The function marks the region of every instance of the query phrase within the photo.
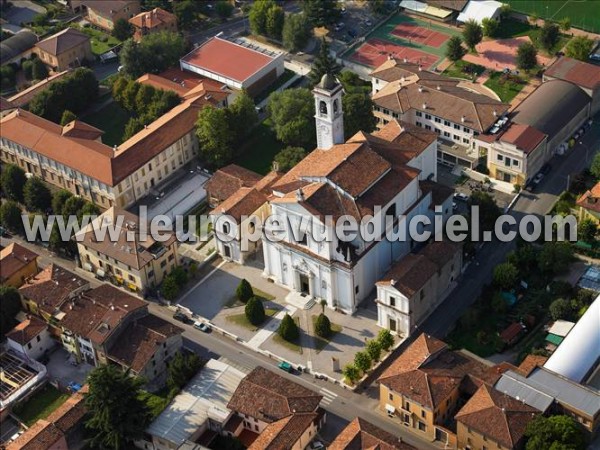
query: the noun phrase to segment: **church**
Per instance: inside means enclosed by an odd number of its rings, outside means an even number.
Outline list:
[[[376,282],[385,275],[393,263],[422,245],[407,239],[389,241],[385,238],[391,230],[403,227],[416,215],[426,215],[433,221],[435,207],[439,205],[443,221],[452,213],[452,190],[437,183],[437,135],[430,131],[394,120],[373,133],[358,132],[346,140],[344,136],[343,88],[333,75],[325,74],[314,89],[317,147],[286,174],[271,172],[253,187],[243,188],[245,193],[236,192],[211,212],[219,254],[227,259],[243,263],[244,257],[240,247],[240,231],[246,226],[235,219],[259,211],[262,217],[275,216],[281,219],[275,231],[267,220],[262,231],[263,276],[308,300],[326,300],[328,306],[352,315],[362,300],[373,294]],[[350,241],[339,239],[327,218],[351,217],[363,227],[365,218],[375,217],[378,229],[368,231],[379,238],[365,241],[361,232]],[[326,240],[314,235],[315,224],[325,230]],[[405,216],[406,220],[384,221],[383,216]],[[225,219],[219,216],[229,216],[226,228],[218,225]],[[271,239],[277,232],[279,239]]]

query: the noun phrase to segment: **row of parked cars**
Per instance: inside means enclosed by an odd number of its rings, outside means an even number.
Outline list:
[[[173,314],[173,318],[185,324],[190,325],[199,330],[208,334],[211,330],[210,325],[204,322],[198,321],[195,320],[184,313],[180,311],[177,311]]]

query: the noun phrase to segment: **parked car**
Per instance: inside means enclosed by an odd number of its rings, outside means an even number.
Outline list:
[[[543,173],[541,174],[546,175],[551,171],[552,167],[548,162],[547,164],[543,164],[545,165],[541,168],[540,173]]]
[[[466,202],[469,200],[469,196],[463,193],[454,193],[454,198],[458,200]]]
[[[354,30],[348,30],[347,33],[351,38],[356,38],[357,36],[357,32]]]
[[[371,20],[366,19],[368,20],[365,21],[365,25],[369,27],[373,25],[372,24]]]
[[[293,369],[294,370],[290,363],[283,361],[278,364],[278,368],[279,368],[289,373],[293,373]]]
[[[179,311],[174,313],[173,318],[185,324],[193,324],[194,322],[193,320],[183,313]]]
[[[195,323],[194,321],[193,327],[203,332],[207,333],[211,331],[211,326],[203,322],[196,321]]]
[[[544,174],[541,171],[536,174],[531,183],[535,186],[539,184],[542,180],[544,178]]]
[[[318,441],[315,441],[311,443],[308,448],[311,450],[321,450],[325,448],[324,444],[322,442]]]
[[[345,26],[346,25],[342,22],[339,23],[334,26],[334,30],[337,31],[338,31],[342,30]]]

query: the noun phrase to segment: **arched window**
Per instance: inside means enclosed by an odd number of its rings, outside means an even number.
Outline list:
[[[325,101],[321,101],[320,104],[319,111],[320,109],[320,114],[327,114],[327,106]]]
[[[339,108],[338,105],[338,101],[339,100],[335,99],[333,105],[333,110],[334,114],[337,114]]]

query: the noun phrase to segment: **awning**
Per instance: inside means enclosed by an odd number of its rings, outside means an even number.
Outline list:
[[[86,271],[93,272],[93,269],[91,264],[89,263],[85,263],[84,262],[83,267]]]
[[[101,278],[104,278],[105,277],[105,273],[104,270],[100,269],[99,268],[96,272],[96,275]]]
[[[555,335],[555,334],[550,333],[546,336],[545,340],[548,342],[557,346],[561,344],[564,339],[563,337]]]
[[[386,404],[385,407],[386,411],[391,414],[394,414],[396,410],[397,409],[393,406],[389,404]]]

